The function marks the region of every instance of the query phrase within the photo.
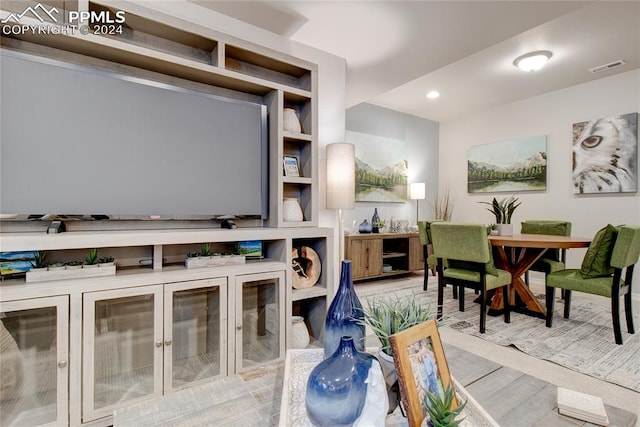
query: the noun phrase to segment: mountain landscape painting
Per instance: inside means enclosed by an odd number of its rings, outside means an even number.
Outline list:
[[[468,193],[497,192],[546,191],[547,175],[547,145],[546,136],[542,135],[515,140],[486,144],[470,147],[468,151]]]
[[[403,202],[407,201],[408,150],[406,141],[402,141],[389,138],[350,131],[346,131],[345,138],[346,142],[354,144],[355,148],[356,201],[375,202]]]

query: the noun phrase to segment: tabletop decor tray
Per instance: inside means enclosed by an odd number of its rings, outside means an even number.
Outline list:
[[[286,356],[279,424],[280,427],[294,426],[299,427],[314,427],[306,413],[305,402],[306,386],[309,375],[315,366],[323,360],[323,349],[289,349]],[[495,427],[499,426],[496,422],[460,384],[453,378],[458,398],[461,402],[468,401],[463,413],[464,419],[460,426]],[[388,415],[385,423],[387,427],[408,426],[407,419],[402,416],[398,408],[394,413]]]

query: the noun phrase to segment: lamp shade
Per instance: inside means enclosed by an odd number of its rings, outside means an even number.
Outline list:
[[[426,195],[425,194],[425,183],[411,183],[409,189],[410,195],[409,193],[409,198],[413,200],[418,200],[425,199]]]
[[[326,149],[327,155],[327,176],[326,199],[326,207],[329,209],[355,209],[355,145],[347,143],[334,143],[327,145]]]

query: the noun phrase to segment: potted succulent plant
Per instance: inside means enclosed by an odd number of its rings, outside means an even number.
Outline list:
[[[105,256],[107,257],[100,257],[98,260],[98,265],[101,267],[106,267],[114,265],[114,257],[110,256]]]
[[[63,262],[56,262],[48,265],[48,270],[51,271],[56,270],[60,270],[65,269],[65,263]]]
[[[77,261],[71,261],[67,263],[66,264],[66,269],[72,270],[75,269],[81,269],[83,266],[83,262],[81,261]]]
[[[454,410],[452,407],[455,393],[451,383],[444,390],[443,394],[434,393],[427,391],[423,403],[427,411],[428,416],[423,419],[422,427],[456,427],[462,422],[464,418],[459,418],[459,416],[466,405],[466,401],[458,405]]]
[[[360,322],[372,330],[381,343],[381,347],[378,353],[389,394],[389,410],[393,411],[397,405],[397,396],[391,396],[397,388],[397,377],[394,366],[392,350],[388,339],[391,335],[422,323],[432,318],[434,314],[429,306],[422,306],[417,300],[414,294],[406,297],[367,299],[363,307],[364,318]]]
[[[93,248],[92,250],[91,248],[88,254],[85,258],[84,263],[85,268],[99,267],[98,266],[98,252],[97,248]]]
[[[511,196],[498,201],[494,196],[492,202],[481,202],[479,203],[490,205],[492,208],[487,208],[495,217],[499,232],[500,235],[513,235],[513,227],[511,223],[512,216],[517,207],[521,205],[517,197]]]
[[[31,267],[32,265],[31,271],[35,270],[39,270],[42,271],[47,269],[47,259],[48,255],[46,251],[36,251],[34,254],[34,258],[31,262]]]

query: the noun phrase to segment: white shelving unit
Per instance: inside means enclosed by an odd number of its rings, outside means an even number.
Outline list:
[[[53,418],[42,418],[44,425],[110,425],[112,411],[122,405],[193,385],[199,381],[173,382],[176,358],[191,354],[212,356],[220,366],[214,375],[228,375],[251,365],[237,340],[243,339],[241,313],[269,305],[268,310],[276,310],[278,341],[275,350],[259,361],[283,359],[289,338],[292,314],[305,315],[313,340],[320,340],[324,316],[333,293],[334,229],[318,228],[317,107],[317,65],[205,28],[146,8],[141,3],[113,2],[80,0],[64,3],[64,7],[82,11],[126,11],[125,33],[115,36],[73,33],[1,36],[2,48],[165,82],[239,99],[261,102],[267,106],[269,130],[269,219],[260,227],[231,230],[203,228],[146,230],[133,225],[124,231],[96,223],[91,230],[46,235],[38,224],[26,224],[26,232],[3,226],[0,236],[0,252],[46,250],[54,261],[70,261],[92,248],[117,259],[115,276],[75,278],[28,283],[21,277],[0,282],[0,321],[19,314],[16,310],[55,307],[56,349],[48,369],[56,374],[56,401],[25,405],[19,416],[36,419],[40,407],[55,408]],[[104,385],[119,384],[106,380],[114,362],[101,357],[105,364],[97,366],[98,338],[103,339],[112,331],[123,348],[117,355],[121,362],[133,369],[127,355],[144,349],[154,356],[150,392],[128,393],[97,404],[95,384],[99,377]],[[209,243],[220,250],[232,250],[237,242],[262,240],[264,258],[243,264],[186,269],[183,263],[186,253]],[[323,268],[317,285],[303,290],[292,289],[292,249],[301,245],[311,246],[319,255]],[[173,328],[188,328],[203,320],[185,312],[202,310],[202,298],[219,298],[218,327],[199,328],[191,338],[177,338]],[[288,222],[283,220],[283,199],[296,197],[305,216],[302,221]],[[283,130],[283,108],[294,108],[301,120],[302,133],[293,133]],[[285,155],[298,157],[301,177],[285,177],[282,162]],[[135,316],[127,311],[127,303],[150,295],[152,303]],[[37,343],[42,334],[33,322],[19,330],[22,337]],[[176,311],[168,305],[183,290],[192,305]],[[132,327],[108,325],[123,312],[128,313]],[[152,329],[135,324],[145,311],[154,320]],[[262,298],[275,290],[277,298],[255,304],[253,293]],[[22,7],[11,4],[0,6],[0,19],[8,18],[10,7]],[[24,15],[20,24],[41,24],[36,20]],[[28,350],[17,345],[12,354],[22,357]],[[202,348],[227,349],[216,356]],[[50,3],[45,0],[44,5],[60,7],[60,2]],[[265,287],[254,293],[253,285]],[[43,317],[51,324],[51,313]],[[104,336],[95,335],[97,330],[104,331]],[[214,314],[205,311],[207,320]],[[244,294],[238,289],[248,286]]]

